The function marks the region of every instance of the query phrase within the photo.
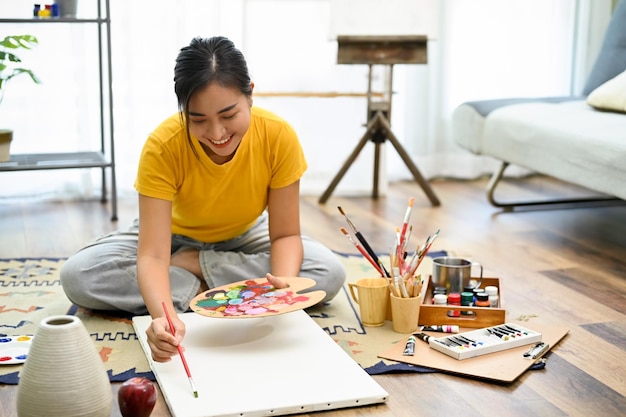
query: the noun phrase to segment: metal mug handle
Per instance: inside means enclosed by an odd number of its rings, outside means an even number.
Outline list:
[[[472,262],[471,267],[471,268],[475,267],[479,267],[480,269],[480,274],[478,282],[476,285],[476,288],[480,287],[483,277],[483,265],[477,262]],[[472,278],[470,272],[470,279]]]

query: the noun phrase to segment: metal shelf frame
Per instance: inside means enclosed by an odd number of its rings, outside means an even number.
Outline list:
[[[102,169],[102,192],[101,199],[102,203],[107,203],[107,181],[106,170],[110,168],[111,182],[111,221],[118,221],[117,192],[115,165],[112,72],[111,48],[110,7],[109,0],[97,0],[97,17],[84,19],[80,18],[50,18],[42,19],[0,18],[0,23],[47,24],[96,24],[98,36],[99,73],[100,145],[100,150],[92,152],[50,153],[12,154],[9,161],[0,162],[0,172],[17,171],[62,169],[97,168]],[[106,124],[108,120],[108,139],[106,132]],[[108,98],[108,108],[105,104],[105,98]],[[105,150],[108,141],[109,151]]]

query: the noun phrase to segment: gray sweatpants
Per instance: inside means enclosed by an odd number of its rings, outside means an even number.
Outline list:
[[[121,310],[140,315],[147,314],[147,309],[138,288],[136,263],[138,236],[138,220],[125,232],[116,232],[99,238],[69,258],[62,267],[60,275],[64,290],[69,299],[78,306],[98,310]],[[216,243],[205,243],[180,235],[172,235],[172,253],[184,248],[199,249],[199,257],[204,279],[210,288],[246,279],[263,277],[270,271],[268,221],[265,212],[248,232],[233,239]],[[323,245],[303,235],[304,256],[299,276],[311,278],[318,282],[311,290],[326,290],[326,301],[332,299],[340,290],[345,280],[345,270],[337,256]],[[200,282],[194,274],[182,268],[170,266],[170,284],[174,306],[178,312],[188,311],[190,302],[199,291]]]

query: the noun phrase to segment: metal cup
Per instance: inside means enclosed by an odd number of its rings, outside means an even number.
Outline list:
[[[445,286],[449,293],[461,293],[465,287],[471,285],[475,288],[481,286],[483,275],[483,266],[479,263],[462,258],[456,257],[438,257],[433,259],[432,282],[434,286]],[[480,273],[475,284],[471,275],[472,267],[479,267]]]

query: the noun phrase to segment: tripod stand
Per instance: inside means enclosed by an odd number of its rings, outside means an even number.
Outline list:
[[[338,63],[359,64],[369,64],[367,97],[368,101],[366,131],[352,152],[320,198],[319,203],[324,204],[327,200],[352,164],[369,141],[373,142],[375,146],[373,187],[372,198],[377,199],[379,195],[379,179],[381,146],[389,140],[415,179],[427,196],[433,206],[439,206],[440,202],[391,129],[390,123],[393,67],[394,63],[426,63],[426,36],[397,36],[391,37],[345,36],[338,38]],[[389,69],[388,81],[384,100],[374,101],[372,91],[373,65],[388,65]]]

